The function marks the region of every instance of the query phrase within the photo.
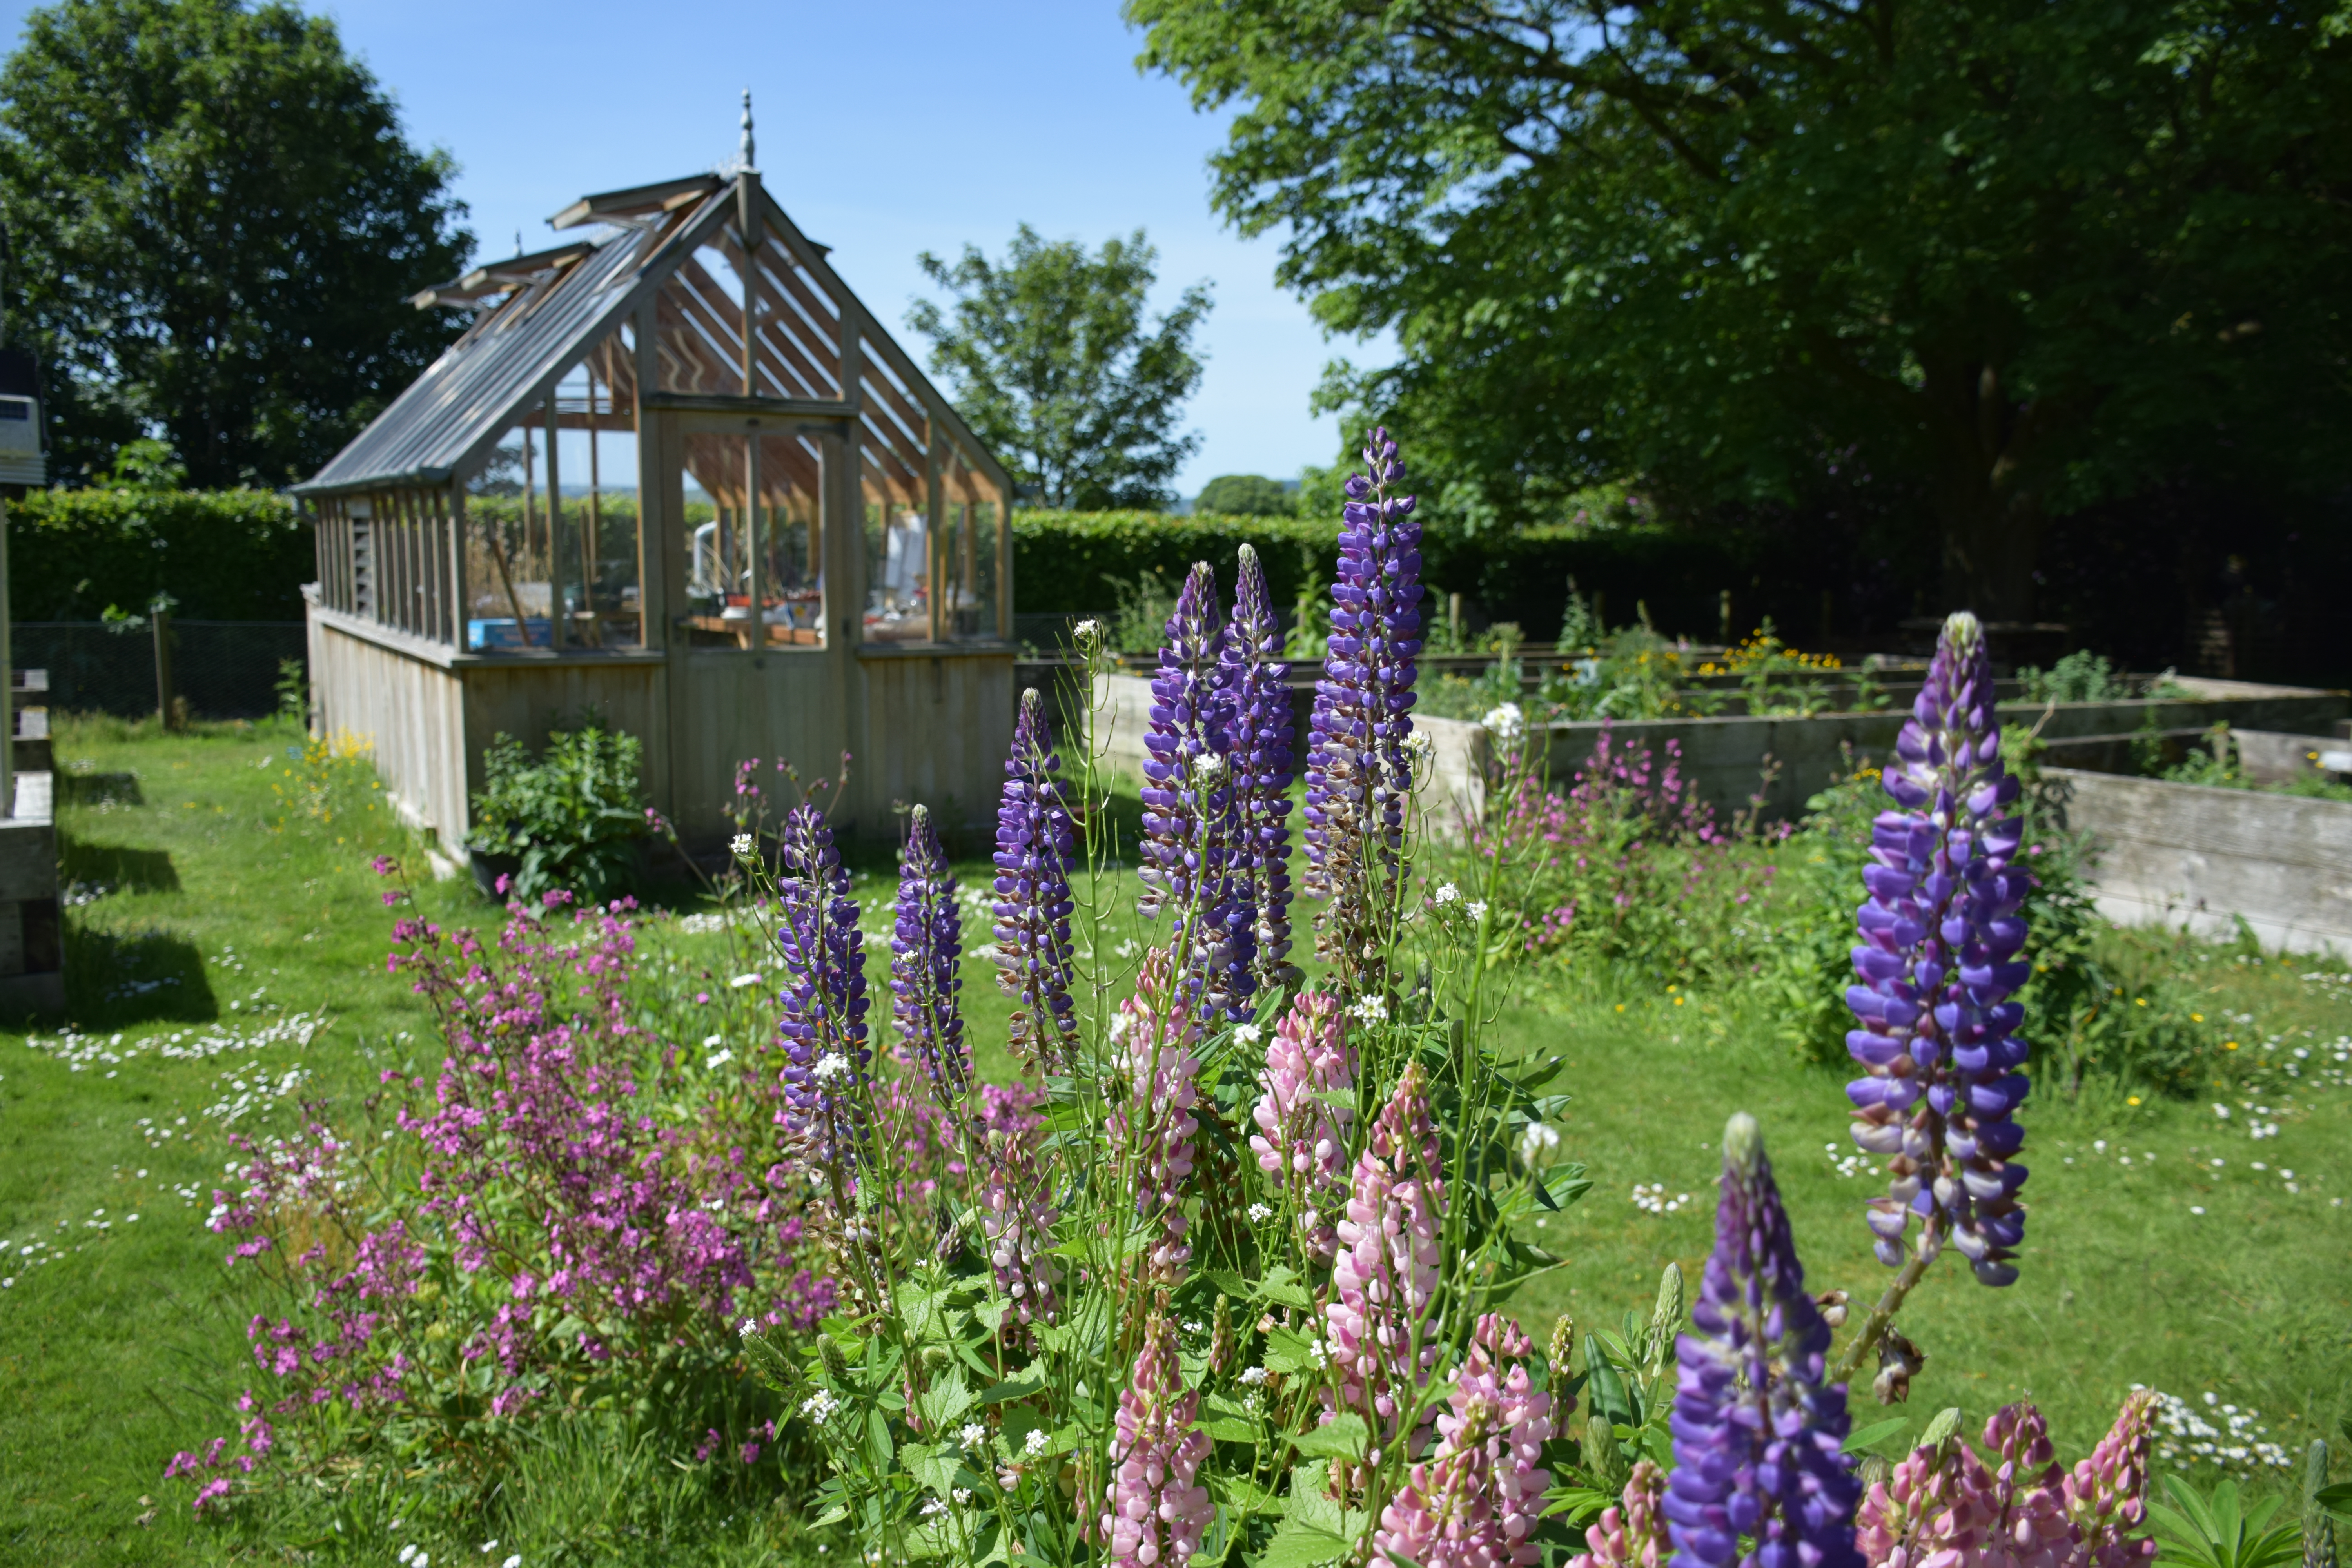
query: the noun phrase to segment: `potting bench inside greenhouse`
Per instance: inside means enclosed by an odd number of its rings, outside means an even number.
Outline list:
[[[747,111],[744,169],[583,197],[551,220],[584,238],[480,268],[415,298],[419,309],[472,311],[464,335],[315,478],[296,488],[316,519],[319,575],[307,613],[315,715],[323,731],[364,738],[398,800],[453,847],[464,837],[485,747],[501,731],[532,744],[590,716],[643,738],[648,797],[693,842],[719,837],[740,760],[789,758],[806,774],[832,776],[845,750],[855,757],[840,817],[867,832],[887,832],[892,801],[923,799],[954,819],[979,816],[993,795],[1013,716],[1007,474],[770,195],[751,163]]]

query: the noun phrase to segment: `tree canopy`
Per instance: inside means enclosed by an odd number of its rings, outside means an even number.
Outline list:
[[[393,102],[366,68],[345,54],[333,24],[278,0],[65,0],[27,17],[23,43],[0,71],[0,205],[14,248],[6,306],[43,352],[58,479],[102,475],[122,443],[161,431],[196,485],[281,484],[316,469],[441,350],[451,330],[437,315],[414,310],[404,297],[461,270],[470,248],[446,153],[420,153],[404,139]]]
[[[1255,475],[1224,475],[1208,480],[1193,502],[1195,511],[1208,515],[1253,516],[1291,516],[1296,510],[1296,496],[1279,481]]]
[[[1036,505],[1083,510],[1163,506],[1171,499],[1168,481],[1198,445],[1199,436],[1176,432],[1181,405],[1200,384],[1202,362],[1191,347],[1192,335],[1212,307],[1207,283],[1186,288],[1173,308],[1147,325],[1144,313],[1159,256],[1139,228],[1128,239],[1112,237],[1094,255],[1077,241],[1046,241],[1024,223],[1000,263],[970,246],[952,265],[926,251],[918,260],[930,279],[957,297],[944,312],[935,301],[918,301],[908,314],[908,325],[932,340],[931,367],[948,380],[960,411]]]
[[[1577,486],[1632,476],[1686,500],[1788,499],[1844,463],[1917,480],[1940,521],[1946,595],[1996,617],[2029,615],[2044,518],[2188,473],[2227,483],[2340,486],[2352,437],[2352,44],[2335,0],[1637,0],[1632,5],[1541,0],[1127,0],[1148,37],[1141,63],[1181,78],[1199,106],[1238,109],[1213,167],[1215,205],[1245,233],[1284,232],[1280,275],[1339,333],[1393,330],[1404,352],[1394,367],[1328,385],[1405,429],[1438,472],[1475,476],[1497,515],[1518,515]]]

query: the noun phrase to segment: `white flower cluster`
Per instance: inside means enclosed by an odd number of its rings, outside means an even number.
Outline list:
[[[763,977],[760,971],[751,971],[734,977],[729,982],[730,988],[739,990],[759,985]]]
[[[1417,731],[1407,735],[1403,742],[1403,749],[1410,765],[1417,767],[1428,762],[1433,754],[1434,742],[1427,733]]]
[[[2226,1471],[2252,1471],[2260,1468],[2290,1468],[2293,1461],[2284,1447],[2268,1439],[2258,1411],[2220,1402],[2218,1395],[2210,1390],[2202,1394],[2203,1405],[2225,1425],[2218,1427],[2184,1399],[2156,1390],[2157,1458],[2184,1471],[2198,1463],[2213,1463]]]
[[[1203,752],[1193,759],[1193,770],[1196,775],[1204,780],[1214,779],[1222,773],[1225,765],[1224,759],[1213,752]]]
[[[755,843],[752,834],[740,833],[731,838],[730,850],[737,859],[747,859],[751,858],[755,851]]]
[[[1073,639],[1083,647],[1101,642],[1107,634],[1104,623],[1098,619],[1089,618],[1078,622],[1073,629]]]
[[[1557,1129],[1542,1123],[1531,1121],[1525,1126],[1518,1142],[1518,1151],[1522,1159],[1531,1164],[1559,1146],[1562,1138]]]
[[[1328,1346],[1320,1337],[1308,1342],[1307,1348],[1308,1358],[1318,1369],[1328,1367],[1329,1363],[1330,1352]]]
[[[1246,1212],[1247,1217],[1252,1224],[1263,1224],[1273,1215],[1274,1210],[1262,1201],[1251,1204]]]
[[[1235,1044],[1246,1047],[1255,1047],[1261,1043],[1263,1032],[1259,1026],[1253,1023],[1244,1023],[1236,1026],[1233,1032]]]
[[[1033,1458],[1043,1453],[1050,1441],[1047,1432],[1042,1427],[1031,1429],[1024,1442],[1024,1457]]]
[[[1669,1198],[1663,1184],[1648,1185],[1636,1184],[1633,1189],[1632,1201],[1637,1208],[1654,1215],[1669,1215],[1679,1212],[1692,1203],[1692,1194],[1684,1192]]]
[[[1853,1152],[1841,1152],[1841,1146],[1834,1142],[1824,1143],[1825,1152],[1840,1176],[1848,1178],[1871,1173],[1875,1168],[1870,1157],[1864,1153]]]
[[[828,1052],[817,1061],[810,1070],[813,1077],[822,1083],[850,1072],[850,1060],[841,1052]]]
[[[1245,1385],[1254,1387],[1263,1385],[1269,1376],[1268,1369],[1262,1365],[1255,1365],[1245,1369],[1239,1373],[1239,1381]]]
[[[1500,741],[1508,743],[1515,742],[1524,733],[1526,727],[1525,713],[1518,703],[1504,702],[1487,711],[1480,721],[1481,726]]]
[[[397,1562],[408,1568],[428,1568],[430,1555],[413,1543],[404,1546],[397,1555]]]
[[[1368,995],[1360,999],[1348,1009],[1349,1015],[1365,1023],[1380,1023],[1387,1021],[1389,1015],[1385,998],[1376,995]]]
[[[960,1430],[959,1438],[961,1446],[967,1449],[978,1449],[985,1445],[988,1436],[987,1428],[981,1423],[974,1422],[964,1425]]]
[[[800,1407],[800,1415],[820,1425],[829,1420],[841,1407],[840,1401],[828,1390],[817,1390]]]
[[[1458,887],[1450,881],[1441,885],[1432,895],[1432,901],[1434,906],[1443,909],[1459,900],[1461,896]]]

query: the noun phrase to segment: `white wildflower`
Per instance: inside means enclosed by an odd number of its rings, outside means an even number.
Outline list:
[[[1482,726],[1497,739],[1507,743],[1517,741],[1525,731],[1525,714],[1517,702],[1505,702],[1488,710],[1480,721]]]
[[[952,1496],[957,1504],[962,1506],[970,1506],[974,1494],[971,1489],[959,1488],[953,1490]]]
[[[1203,752],[1193,758],[1193,770],[1196,775],[1205,780],[1216,778],[1224,769],[1224,759],[1213,752]]]
[[[841,1052],[828,1052],[817,1061],[810,1070],[813,1077],[821,1081],[827,1081],[850,1070],[849,1059]]]
[[[732,854],[739,859],[748,859],[753,855],[755,847],[753,837],[748,833],[740,833],[733,837],[730,846]]]
[[[1485,900],[1472,900],[1465,904],[1465,912],[1473,921],[1484,921],[1488,906]]]
[[[1443,883],[1434,892],[1432,902],[1442,909],[1460,900],[1461,896],[1459,888],[1453,882]]]
[[[976,1448],[986,1443],[988,1433],[984,1425],[975,1422],[964,1425],[960,1430],[959,1438],[965,1448]]]
[[[1365,1023],[1385,1022],[1389,1015],[1385,998],[1376,995],[1367,995],[1349,1008],[1349,1015]]]
[[[1248,1219],[1254,1224],[1262,1224],[1272,1216],[1274,1210],[1263,1202],[1256,1202],[1250,1205],[1246,1212]]]
[[[1073,629],[1074,639],[1082,645],[1102,641],[1106,635],[1106,629],[1103,622],[1098,619],[1089,618],[1078,622]]]
[[[1403,748],[1409,763],[1415,765],[1424,763],[1433,755],[1434,748],[1433,742],[1427,733],[1417,731],[1407,735],[1403,743]]]
[[[731,1049],[722,1048],[706,1057],[706,1070],[717,1070],[732,1061],[733,1056]]]
[[[1024,1455],[1034,1458],[1044,1451],[1050,1440],[1047,1434],[1043,1427],[1031,1429],[1024,1442]]]
[[[1256,1386],[1264,1384],[1269,1376],[1268,1369],[1262,1365],[1255,1365],[1244,1370],[1239,1375],[1239,1381],[1246,1385]]]
[[[759,1324],[755,1319],[748,1318],[742,1321],[740,1330],[740,1334],[746,1338],[752,1337],[759,1332]]]
[[[397,1555],[396,1561],[403,1565],[412,1564],[417,1554],[418,1549],[413,1542],[404,1546]]]
[[[1237,1044],[1247,1047],[1255,1047],[1261,1042],[1263,1036],[1260,1026],[1253,1023],[1243,1023],[1234,1029],[1234,1038]]]
[[[760,972],[754,971],[735,976],[730,983],[730,987],[738,990],[758,985],[763,977]]]

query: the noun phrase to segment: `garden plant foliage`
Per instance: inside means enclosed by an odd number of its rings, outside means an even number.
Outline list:
[[[559,888],[598,902],[626,888],[634,874],[640,842],[651,830],[653,817],[642,801],[642,743],[636,736],[592,724],[575,731],[552,731],[541,757],[534,761],[519,741],[501,732],[484,754],[485,788],[473,801],[474,827],[467,846],[480,855],[516,860],[511,888],[529,903]]]
[[[881,1560],[1079,1563],[1410,1562],[1430,1568],[1694,1563],[1978,1563],[1996,1540],[2025,1561],[2121,1568],[2144,1561],[2158,1397],[2136,1391],[2095,1449],[2062,1465],[2031,1403],[2000,1407],[1971,1448],[1948,1411],[1891,1466],[1857,1458],[1900,1426],[1855,1421],[1848,1391],[1900,1402],[1927,1354],[1896,1319],[1931,1270],[1994,1320],[2032,1254],[2023,1242],[2025,1038],[2053,1080],[2172,1083],[2068,1009],[2098,1001],[2079,883],[2037,827],[1973,617],[1955,616],[1885,772],[1858,768],[1791,834],[1696,804],[1675,758],[1609,742],[1573,782],[1542,775],[1520,710],[1491,710],[1488,811],[1451,842],[1424,816],[1431,750],[1412,728],[1422,596],[1412,511],[1394,448],[1376,434],[1341,528],[1313,721],[1294,732],[1272,591],[1253,551],[1239,552],[1229,602],[1204,563],[1184,574],[1162,626],[1137,837],[1115,805],[1098,698],[1055,731],[1037,694],[1025,696],[1001,797],[992,887],[961,888],[924,807],[908,812],[888,926],[887,1008],[867,988],[868,921],[825,816],[828,786],[744,765],[719,929],[745,967],[727,981],[642,963],[630,906],[515,905],[497,943],[404,917],[394,961],[437,1009],[446,1062],[386,1080],[374,1121],[251,1142],[212,1223],[277,1292],[249,1331],[257,1371],[236,1435],[174,1462],[212,1513],[307,1475],[385,1488],[394,1469],[455,1515],[513,1486],[529,1453],[593,1417],[727,1487],[783,1489],[810,1533]],[[1828,999],[1803,1033],[1843,1033],[1857,1164],[1873,1167],[1865,1227],[1892,1274],[1874,1307],[1806,1274],[1762,1125],[1736,1110],[1723,1125],[1715,1246],[1694,1280],[1669,1268],[1645,1319],[1523,1326],[1512,1304],[1558,1266],[1541,1226],[1590,1193],[1560,1053],[1504,1047],[1496,1022],[1515,984],[1587,969],[1675,973],[1719,995]],[[987,908],[1019,1080],[982,1082],[961,995],[965,912]],[[1078,629],[1090,677],[1114,668],[1104,627]]]
[[[293,621],[303,616],[300,585],[317,572],[311,527],[287,497],[261,489],[35,489],[8,503],[11,605],[18,620],[96,620],[108,606],[140,612],[163,593],[177,600],[176,614],[195,619]]]

